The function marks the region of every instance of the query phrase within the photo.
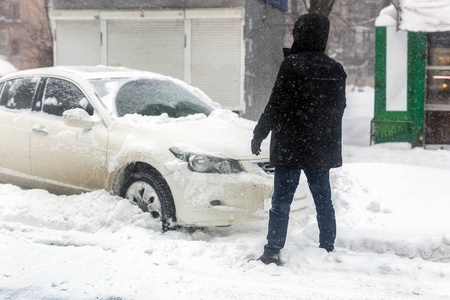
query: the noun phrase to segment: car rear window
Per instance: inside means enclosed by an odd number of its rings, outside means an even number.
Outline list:
[[[169,117],[177,118],[200,113],[207,115],[211,114],[212,108],[185,89],[177,85],[170,81],[142,79],[129,82],[123,85],[118,92],[116,98],[116,107],[118,115],[122,116],[135,113],[148,116],[158,116],[166,112]]]
[[[192,91],[177,83],[170,80],[151,78],[118,78],[98,79],[88,80],[105,107],[112,113],[120,117],[129,114],[139,114],[147,116],[158,116],[165,113],[170,117],[174,118],[187,116],[193,114],[202,114],[209,115],[215,108],[209,99],[205,100],[201,97],[208,97],[205,95],[197,95],[195,89]]]

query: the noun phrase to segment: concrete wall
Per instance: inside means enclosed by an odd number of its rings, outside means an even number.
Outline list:
[[[286,25],[284,12],[259,0],[248,0],[246,4],[246,22],[245,31],[246,53],[245,94],[245,100],[247,108],[244,117],[255,120],[259,118],[267,103],[277,75],[279,67],[283,59],[283,49]]]

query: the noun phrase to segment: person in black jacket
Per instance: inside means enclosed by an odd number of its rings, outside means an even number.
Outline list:
[[[327,17],[319,14],[307,14],[299,17],[295,24],[293,31],[294,42],[291,48],[285,51],[285,58],[281,66],[269,100],[254,130],[251,145],[252,153],[259,156],[261,143],[271,132],[270,151],[270,163],[275,167],[274,190],[269,218],[267,242],[264,248],[264,254],[258,259],[267,264],[272,263],[281,264],[280,251],[284,246],[286,238],[290,208],[299,181],[301,170],[305,173],[315,203],[320,234],[319,239],[320,247],[333,252],[336,233],[335,211],[332,204],[329,177],[329,170],[342,165],[341,143],[342,137],[342,117],[346,106],[345,89],[346,75],[343,66],[325,54],[330,25]]]

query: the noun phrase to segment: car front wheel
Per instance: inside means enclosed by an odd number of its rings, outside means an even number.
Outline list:
[[[154,218],[161,220],[163,231],[175,229],[174,221],[176,221],[173,197],[166,182],[156,170],[145,170],[147,171],[131,174],[125,181],[120,192],[120,196],[129,200],[134,204],[140,207],[144,212],[148,212]]]

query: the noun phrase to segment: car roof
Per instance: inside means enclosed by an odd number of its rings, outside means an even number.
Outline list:
[[[2,77],[1,81],[7,80],[23,76],[52,76],[76,79],[92,80],[106,78],[131,78],[138,79],[145,78],[164,81],[170,81],[189,90],[192,93],[213,105],[219,107],[220,105],[214,102],[201,90],[190,85],[179,79],[147,71],[138,70],[121,67],[100,66],[61,66],[24,70],[8,74]]]
[[[87,80],[91,79],[110,78],[125,78],[140,77],[171,80],[171,78],[163,75],[146,71],[131,69],[123,67],[95,66],[58,66],[54,67],[40,68],[20,71],[8,74],[2,78],[14,77],[22,75],[29,75],[70,76],[78,76]]]

